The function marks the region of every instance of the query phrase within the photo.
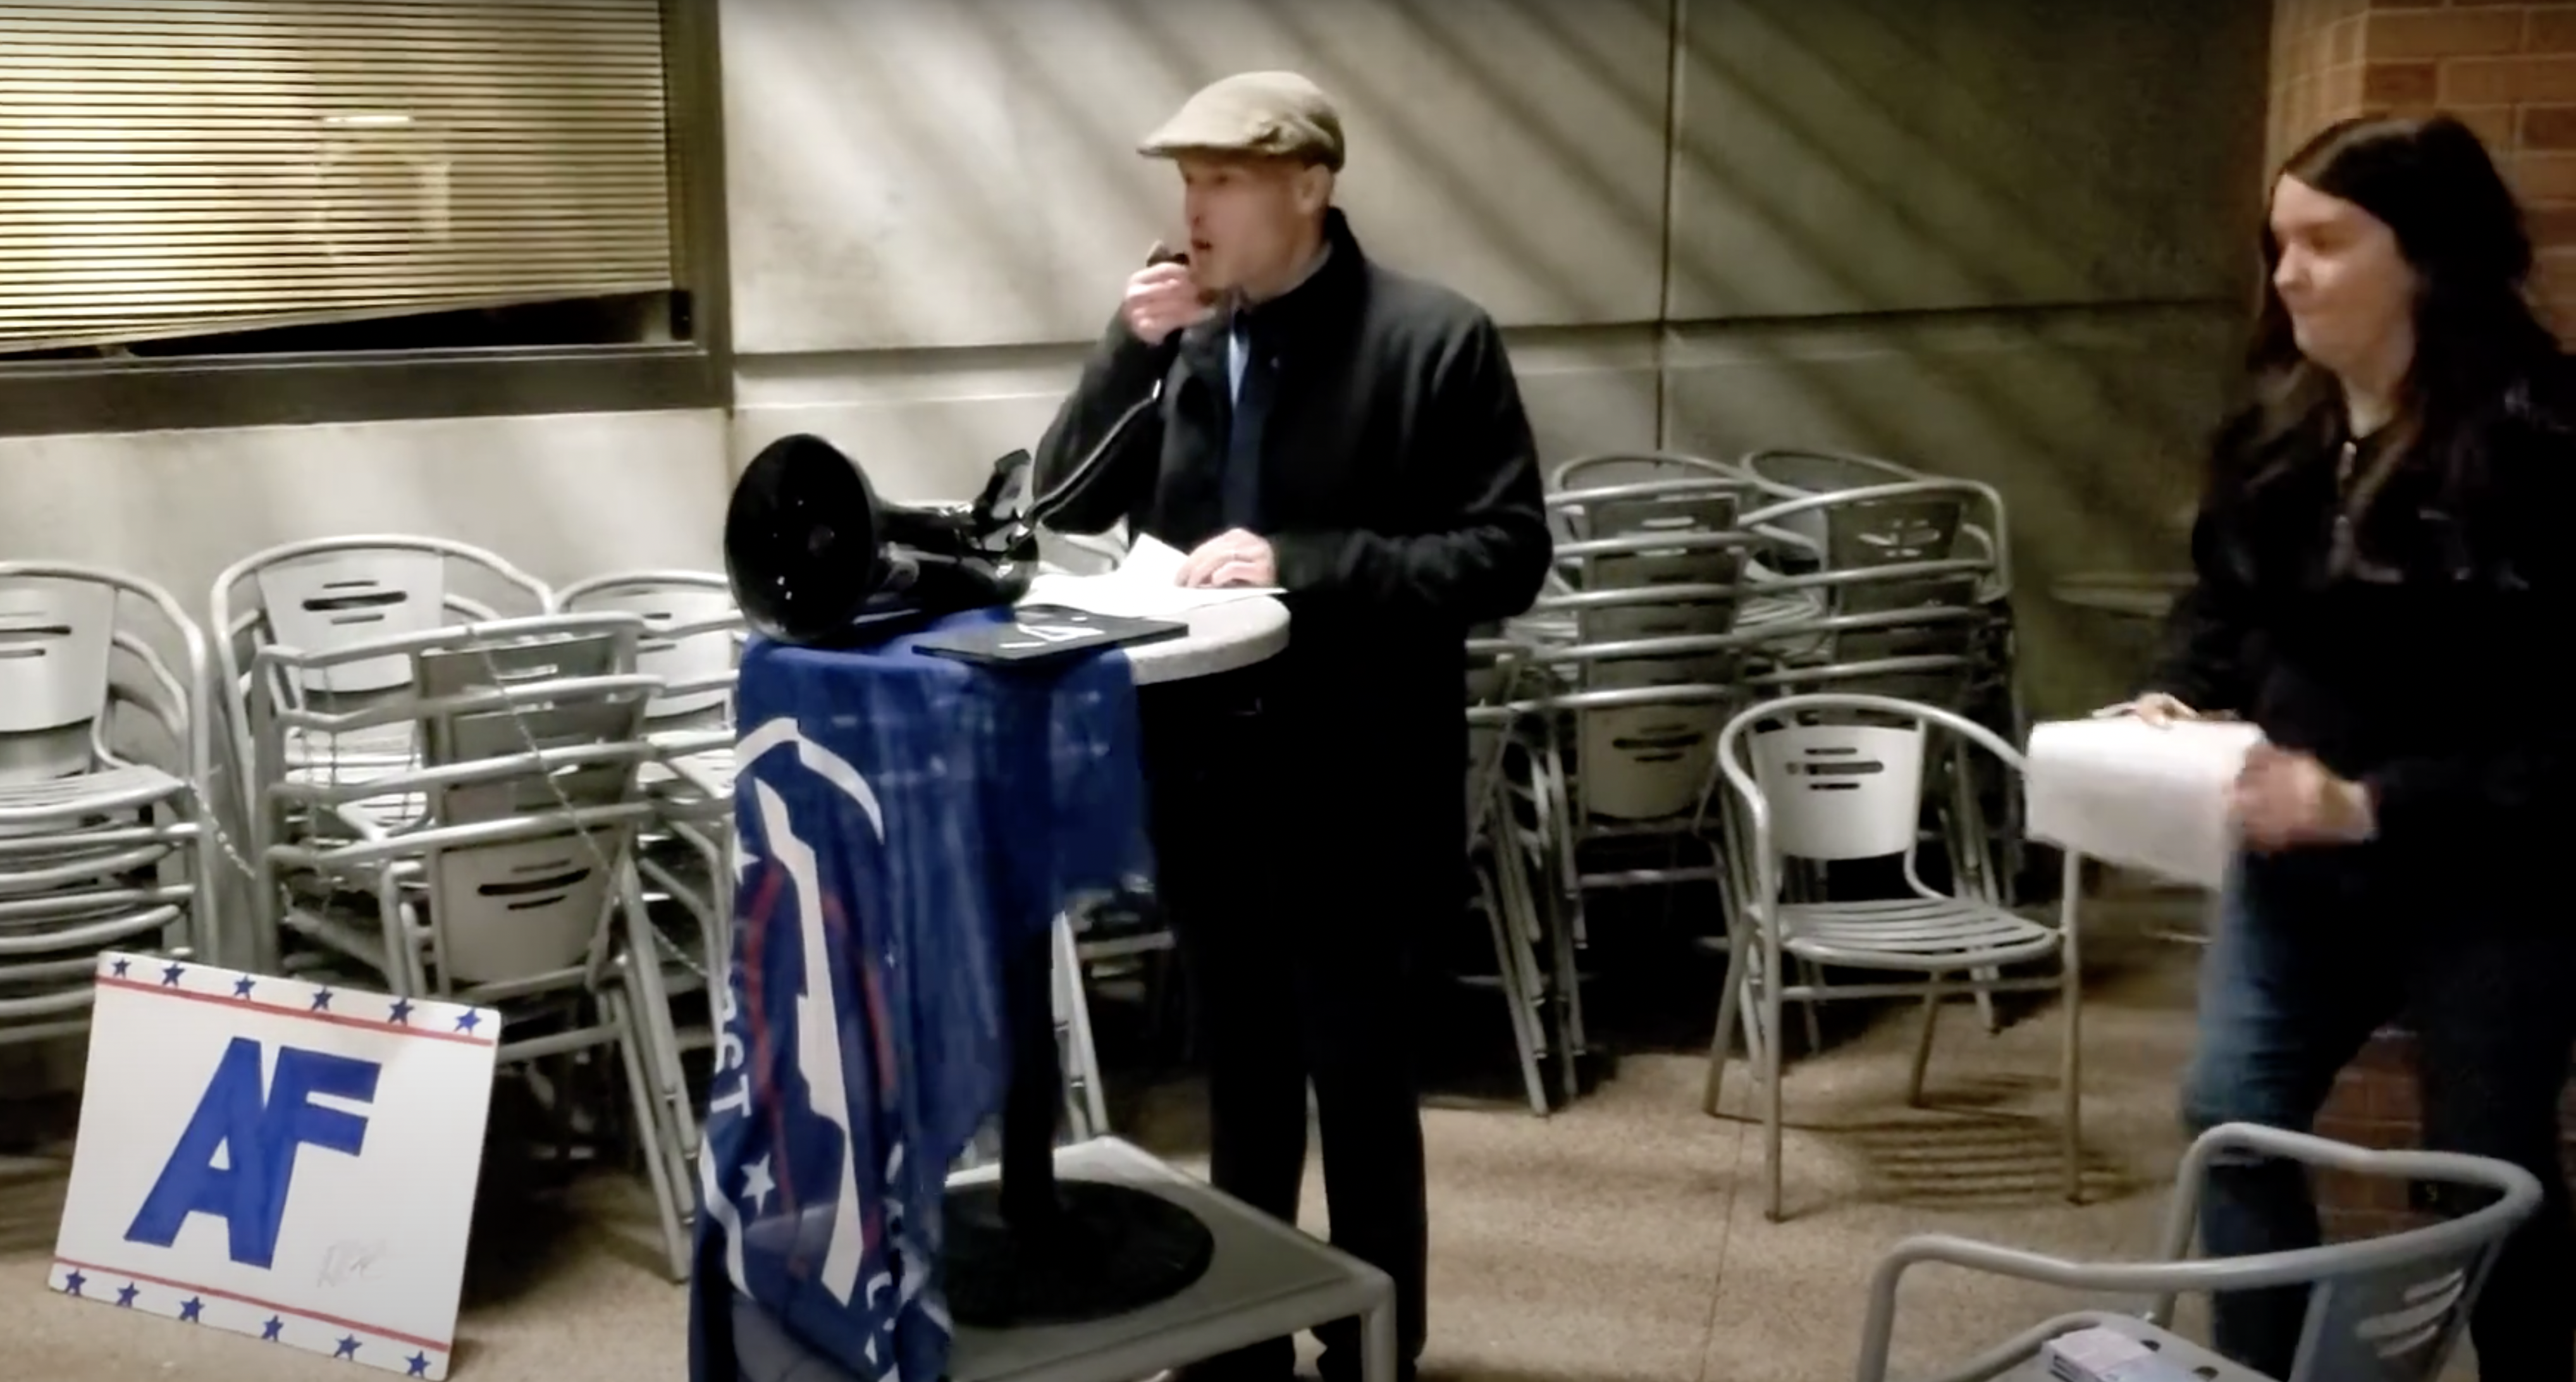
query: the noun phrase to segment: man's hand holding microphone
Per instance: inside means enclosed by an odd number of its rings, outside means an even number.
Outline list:
[[[1214,314],[1214,301],[1196,282],[1186,258],[1157,243],[1146,266],[1129,277],[1121,309],[1128,329],[1148,346],[1161,346],[1177,332],[1209,319]]]
[[[1215,298],[1197,282],[1186,257],[1157,243],[1146,266],[1129,277],[1122,306],[1125,325],[1144,344],[1160,347],[1177,333],[1210,319],[1216,311]],[[1269,542],[1258,535],[1236,528],[1203,543],[1188,556],[1178,574],[1177,583],[1185,587],[1270,586],[1276,583],[1275,559]]]

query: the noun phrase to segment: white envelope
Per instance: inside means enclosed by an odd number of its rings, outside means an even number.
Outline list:
[[[2137,868],[2176,882],[2215,889],[2223,883],[2238,844],[2227,798],[2247,752],[2263,738],[2259,729],[2241,722],[2180,721],[2159,728],[2125,717],[2042,723],[2033,729],[2027,756],[2027,832],[2032,838],[2115,864]]]

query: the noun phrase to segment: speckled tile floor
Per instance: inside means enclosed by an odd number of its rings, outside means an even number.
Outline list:
[[[1888,1245],[1908,1233],[1939,1230],[2076,1255],[2119,1256],[2145,1251],[2179,1145],[2171,1114],[2175,1075],[2190,1043],[2189,951],[2098,945],[2087,1017],[2086,1206],[2059,1199],[2052,1089],[2059,1014],[2045,1007],[1990,1038],[1956,1007],[1936,1053],[1928,1110],[1907,1109],[1901,1095],[1912,1024],[1899,1013],[1791,1069],[1785,1161],[1790,1219],[1775,1226],[1761,1216],[1759,1124],[1698,1114],[1702,1062],[1680,1055],[1633,1056],[1594,1095],[1544,1121],[1506,1107],[1434,1107],[1427,1116],[1434,1213],[1430,1375],[1487,1382],[1823,1382],[1850,1375],[1870,1270]],[[586,1182],[571,1208],[546,1213],[505,1205],[483,1216],[454,1376],[483,1382],[684,1377],[684,1297],[658,1275],[641,1191],[611,1176]],[[337,1363],[48,1295],[43,1268],[62,1189],[58,1162],[0,1163],[0,1378],[294,1382],[362,1376]],[[1906,1287],[1897,1331],[1904,1371],[1955,1360],[2069,1304],[2043,1290],[1927,1272]],[[1199,1143],[1194,1089],[1172,1083],[1129,1100],[1131,1137],[1190,1166]],[[1322,1228],[1320,1179],[1309,1182],[1310,1226]]]

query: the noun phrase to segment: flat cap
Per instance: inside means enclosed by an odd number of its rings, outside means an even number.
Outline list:
[[[1257,71],[1227,76],[1199,90],[1166,122],[1139,145],[1139,153],[1154,157],[1171,157],[1186,152],[1238,153],[1310,160],[1336,172],[1342,168],[1345,150],[1341,120],[1329,97],[1312,80],[1291,71]]]

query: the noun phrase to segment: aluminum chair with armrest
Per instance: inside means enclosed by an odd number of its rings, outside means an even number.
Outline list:
[[[2141,1340],[2186,1375],[2218,1382],[2431,1382],[2442,1374],[2496,1257],[2511,1234],[2541,1206],[2542,1188],[2531,1174],[2507,1162],[2449,1153],[2367,1150],[2292,1131],[2227,1123],[2198,1136],[2182,1161],[2156,1262],[2080,1263],[1945,1235],[1923,1235],[1899,1242],[1874,1271],[1856,1375],[1858,1382],[1886,1382],[1900,1283],[1908,1270],[1930,1262],[2082,1292],[2152,1296],[2145,1312],[2081,1311],[2037,1325],[1940,1376],[1940,1382],[1981,1382],[2026,1372],[2047,1342],[2083,1327],[2105,1327]],[[2494,1200],[2462,1216],[2362,1241],[2245,1257],[2186,1261],[2209,1168],[2219,1157],[2271,1157],[2373,1177],[2402,1178],[2489,1193]],[[2307,1327],[2289,1377],[2269,1380],[2183,1340],[2170,1331],[2178,1295],[2311,1285]]]
[[[2066,1025],[2061,1064],[2066,1191],[2071,1200],[2080,1194],[2080,962],[2076,888],[2067,888],[2054,924],[2020,917],[1983,886],[1939,892],[1923,884],[1916,871],[1923,773],[1935,731],[1966,740],[2017,776],[2024,768],[2020,750],[1951,709],[1874,695],[1818,693],[1762,701],[1733,716],[1717,739],[1711,785],[1721,776],[1731,791],[1750,889],[1730,914],[1733,955],[1703,1098],[1704,1111],[1715,1114],[1738,1011],[1759,1005],[1751,1051],[1765,1095],[1767,1217],[1782,1217],[1781,1013],[1784,1002],[1910,996],[1922,999],[1925,1011],[1909,1083],[1910,1098],[1920,1102],[1940,1001],[1951,996],[2029,990],[2058,992]],[[1800,902],[1785,895],[1785,862],[1841,860],[1901,858],[1908,896],[1888,900]],[[1790,958],[1863,973],[1923,976],[1852,984],[1786,983],[1784,965]],[[1985,978],[2014,965],[2053,959],[2057,973],[2033,978]],[[2081,862],[2070,852],[2064,868],[2071,884]],[[1949,981],[1956,973],[1976,976],[1970,984]]]

